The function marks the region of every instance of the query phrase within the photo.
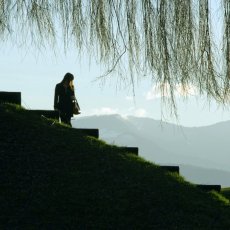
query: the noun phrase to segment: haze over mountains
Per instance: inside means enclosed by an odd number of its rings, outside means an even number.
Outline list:
[[[93,116],[77,118],[72,121],[73,127],[80,128],[98,128],[99,130],[100,138],[111,144],[115,144],[121,146],[130,146],[139,148],[139,155],[148,160],[161,165],[180,165],[181,174],[189,181],[196,183],[213,184],[220,184],[224,187],[230,187],[230,121],[215,124],[210,126],[189,128],[175,125],[149,118],[128,117],[124,118],[119,115],[105,115],[101,116]]]

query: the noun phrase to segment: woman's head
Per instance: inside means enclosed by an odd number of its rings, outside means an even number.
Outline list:
[[[73,87],[73,85],[74,75],[70,73],[66,73],[62,81],[60,82],[66,85],[71,87],[72,89]]]

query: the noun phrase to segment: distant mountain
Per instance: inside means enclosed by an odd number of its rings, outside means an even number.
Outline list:
[[[124,146],[134,146],[139,147],[139,155],[150,161],[160,164],[182,165],[182,174],[189,180],[198,181],[203,177],[203,182],[209,183],[208,175],[211,181],[210,183],[215,183],[211,179],[216,177],[213,175],[223,175],[220,177],[218,177],[217,184],[222,176],[226,178],[222,183],[226,186],[230,186],[230,121],[215,124],[210,126],[189,128],[176,125],[148,118],[140,118],[129,116],[131,117],[124,118],[119,115],[105,115],[101,116],[94,116],[78,118],[72,121],[73,126],[77,128],[98,128],[100,133],[100,138],[109,143]],[[195,171],[199,171],[200,179],[197,174],[191,170],[192,167]],[[229,183],[226,182],[228,179]]]

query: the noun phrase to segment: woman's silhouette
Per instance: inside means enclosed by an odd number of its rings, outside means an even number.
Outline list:
[[[71,126],[71,117],[73,117],[73,104],[75,99],[74,87],[73,82],[74,78],[73,74],[69,73],[66,73],[62,81],[56,85],[55,89],[54,104],[54,109],[59,111],[59,114],[61,121],[62,122]]]

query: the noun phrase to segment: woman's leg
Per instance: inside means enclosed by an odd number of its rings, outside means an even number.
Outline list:
[[[60,115],[61,123],[64,123],[72,127],[71,122],[71,116],[65,113],[61,112],[60,111]]]
[[[71,116],[70,115],[66,115],[66,124],[67,124],[71,127],[72,127],[71,120]]]

